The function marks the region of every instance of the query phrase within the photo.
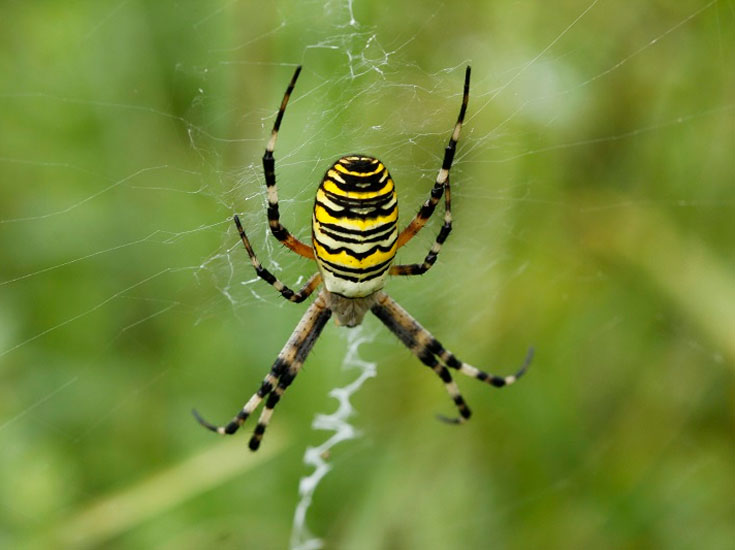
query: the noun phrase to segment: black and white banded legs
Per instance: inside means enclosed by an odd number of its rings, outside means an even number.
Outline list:
[[[250,450],[258,450],[261,441],[274,409],[285,391],[298,373],[324,327],[333,312],[327,307],[325,295],[321,293],[307,310],[273,364],[269,373],[264,379],[257,391],[226,426],[216,426],[206,421],[194,410],[192,412],[201,425],[212,431],[223,435],[234,434],[265,398],[266,402],[249,443]]]
[[[284,245],[301,256],[319,261],[321,273],[312,276],[300,290],[294,292],[264,267],[257,258],[238,217],[234,217],[240,237],[258,276],[270,284],[287,300],[298,303],[307,299],[323,281],[326,287],[308,308],[257,390],[227,425],[217,426],[206,421],[194,411],[195,418],[207,429],[223,435],[235,433],[260,405],[264,404],[249,445],[252,450],[258,449],[276,406],[297,375],[332,313],[339,323],[350,327],[360,324],[368,308],[426,365],[441,379],[459,414],[456,419],[442,419],[456,423],[464,422],[472,414],[451,375],[451,369],[496,387],[510,385],[523,375],[534,354],[531,348],[523,365],[513,376],[493,375],[461,361],[449,351],[399,305],[381,290],[385,271],[393,260],[397,248],[404,245],[423,228],[443,196],[445,200],[444,222],[422,263],[392,266],[389,273],[393,275],[417,275],[427,272],[435,263],[443,244],[452,230],[450,173],[469,100],[470,68],[466,69],[462,102],[456,124],[445,149],[442,164],[429,197],[406,228],[396,237],[396,199],[392,180],[383,181],[390,176],[383,165],[375,172],[369,165],[381,165],[375,157],[345,156],[333,165],[336,176],[325,175],[317,193],[317,201],[326,213],[320,222],[344,235],[338,239],[333,235],[327,235],[336,246],[320,246],[314,237],[314,249],[295,238],[280,222],[275,170],[274,150],[283,116],[301,69],[297,67],[283,97],[263,158],[268,205],[267,215],[271,232]],[[341,265],[328,277],[324,265]],[[347,256],[342,263],[335,263],[340,254]],[[327,203],[339,206],[327,213]],[[378,254],[374,260],[365,262],[365,257]],[[373,251],[375,239],[383,244]],[[365,286],[365,281],[378,281],[372,286]],[[325,197],[322,205],[319,192]]]
[[[405,244],[422,229],[433,213],[443,193],[449,191],[449,176],[469,100],[470,79],[471,71],[469,65],[466,70],[461,108],[453,132],[445,149],[442,166],[437,175],[435,183],[431,191],[430,198],[425,201],[414,218],[398,236],[397,244],[399,248]],[[447,210],[450,204],[447,200]],[[445,232],[448,236],[449,229]]]
[[[442,380],[447,391],[457,407],[459,414],[459,418],[448,421],[453,422],[462,422],[469,418],[471,413],[460,393],[447,368],[454,369],[463,374],[489,384],[496,387],[501,387],[513,384],[524,374],[533,357],[533,348],[529,349],[525,361],[521,367],[515,374],[503,377],[491,374],[463,362],[445,348],[401,306],[381,290],[376,297],[376,303],[372,306],[371,311],[426,365],[431,368]]]
[[[322,280],[320,272],[318,272],[311,276],[300,290],[295,292],[288,287],[277,278],[264,267],[257,258],[237,215],[235,215],[234,220],[238,230],[241,239],[250,258],[252,264],[258,276],[270,284],[286,299],[292,302],[299,303],[305,300],[318,287]]]
[[[452,229],[451,199],[450,188],[447,179],[447,184],[445,194],[445,205],[444,222],[430,250],[421,264],[417,264],[395,265],[390,268],[389,274],[401,276],[412,275],[421,275],[430,269],[435,263],[442,246],[449,235]]]
[[[304,257],[314,259],[314,253],[311,247],[305,244],[292,235],[280,222],[280,218],[276,180],[274,151],[279,129],[291,94],[294,88],[302,67],[298,66],[295,71],[282,100],[262,161],[266,183],[268,207],[267,216],[272,234],[283,244],[291,250]]]

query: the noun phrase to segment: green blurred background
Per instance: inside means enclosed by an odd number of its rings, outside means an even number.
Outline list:
[[[460,428],[439,424],[433,415],[453,410],[439,381],[371,317],[361,329],[360,358],[378,363],[378,373],[353,398],[360,437],[331,450],[332,471],[317,489],[307,522],[329,549],[566,548],[735,548],[735,452],[733,422],[735,343],[735,3],[731,1],[397,2],[370,5],[364,1],[214,2],[2,2],[0,39],[0,548],[284,548],[288,546],[304,450],[329,436],[311,428],[313,416],[337,407],[328,392],[358,376],[343,366],[348,333],[330,324],[276,414],[259,453],[247,451],[247,432],[225,441],[201,429],[188,413],[193,405],[214,422],[226,422],[257,386],[305,308],[283,302],[265,283],[256,281],[230,220],[240,212],[262,259],[290,284],[313,272],[313,264],[285,253],[267,234],[260,157],[285,86],[296,63],[305,67],[286,116],[276,152],[284,224],[307,240],[312,196],[327,165],[343,153],[362,152],[384,159],[397,182],[404,224],[428,194],[458,109],[464,65],[473,67],[472,95],[452,180],[455,229],[433,270],[421,278],[390,281],[386,289],[463,360],[500,374],[511,373],[532,344],[538,352],[528,377],[502,392],[463,378],[458,381],[475,417]],[[438,229],[436,221],[398,255],[402,263],[422,259]]]

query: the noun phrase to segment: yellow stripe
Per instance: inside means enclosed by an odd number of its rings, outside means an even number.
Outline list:
[[[378,168],[372,172],[367,173],[363,172],[356,172],[347,170],[344,166],[339,163],[333,166],[336,170],[345,174],[351,175],[359,177],[368,177],[376,174],[385,169],[382,163],[378,163]]]
[[[346,183],[344,179],[335,171],[331,169],[329,169],[327,173],[327,176],[340,183],[344,184]]]
[[[345,191],[333,182],[328,179],[323,180],[323,187],[325,190],[334,194],[349,198],[364,199],[369,199],[392,192],[394,189],[393,181],[389,178],[384,186],[380,190],[374,191]],[[327,175],[331,177],[331,173]]]
[[[355,161],[371,161],[371,163],[375,163],[379,162],[377,158],[372,157],[360,156],[347,156],[349,157],[344,157],[338,160],[341,162],[344,160]]]
[[[354,228],[362,230],[366,230],[376,226],[390,222],[396,222],[398,215],[398,209],[394,208],[392,212],[388,215],[375,218],[365,219],[361,219],[357,218],[353,219],[332,217],[322,206],[316,203],[314,211],[316,221],[322,223],[329,223],[342,226],[348,228]]]
[[[345,252],[340,252],[336,254],[331,254],[315,241],[313,241],[313,245],[316,251],[317,258],[326,260],[331,263],[353,268],[363,269],[367,271],[371,267],[386,261],[394,257],[396,252],[396,245],[394,244],[389,251],[385,252],[378,250],[374,253],[364,259],[360,260],[351,256]]]

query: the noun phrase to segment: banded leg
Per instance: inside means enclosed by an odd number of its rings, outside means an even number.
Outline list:
[[[283,244],[291,250],[304,257],[314,259],[314,253],[311,247],[303,243],[291,234],[280,222],[278,198],[276,183],[274,150],[281,122],[283,118],[287,104],[301,70],[301,66],[298,66],[295,71],[282,100],[262,161],[266,183],[268,205],[267,214],[270,228],[273,235]]]
[[[262,411],[250,440],[249,441],[249,447],[252,451],[256,451],[259,447],[268,424],[273,414],[273,410],[287,388],[291,383],[295,377],[297,372],[292,372],[293,368],[290,368],[287,373],[282,374],[274,391],[271,392]],[[297,371],[302,366],[299,365]]]
[[[238,230],[241,239],[250,258],[252,264],[258,276],[270,284],[286,299],[296,303],[302,302],[318,287],[322,280],[320,272],[318,272],[313,275],[298,292],[294,292],[265,268],[262,265],[255,254],[237,215],[235,215],[234,220]]]
[[[385,293],[381,291],[376,298],[376,303],[370,310],[408,347],[426,364],[433,367],[437,357],[445,365],[456,370],[465,375],[497,387],[501,387],[513,384],[525,373],[533,357],[533,348],[530,348],[524,362],[521,367],[515,374],[503,377],[491,374],[476,368],[461,361],[453,354],[444,348],[434,336],[422,326],[404,309]],[[462,415],[462,406],[464,402],[459,394],[453,395],[448,385],[447,389],[457,405],[463,418],[470,417]]]
[[[439,363],[435,355],[430,349],[427,338],[433,340],[432,336],[395,302],[384,293],[380,292],[375,304],[371,310],[417,357],[420,361],[433,370],[443,382],[448,393],[458,409],[459,415],[456,419],[450,419],[440,415],[440,419],[453,423],[461,423],[467,420],[471,415],[471,411],[465,402],[447,367]]]
[[[195,410],[191,411],[200,424],[211,431],[224,435],[234,434],[254,411],[265,397],[269,396],[253,437],[250,442],[251,450],[257,450],[274,407],[287,387],[293,380],[331,315],[331,310],[327,307],[324,295],[320,294],[307,310],[289,339],[273,364],[269,373],[264,379],[257,391],[226,426],[217,426],[206,421]],[[278,398],[272,399],[275,394]]]
[[[452,229],[451,201],[449,179],[447,182],[445,197],[445,206],[444,223],[429,252],[421,264],[417,264],[395,265],[390,268],[389,274],[401,276],[412,275],[421,275],[430,269],[436,261],[442,246]]]
[[[433,213],[444,191],[449,189],[449,174],[455,154],[469,99],[470,78],[471,70],[468,65],[465,75],[463,98],[455,128],[445,149],[442,166],[437,175],[435,183],[431,191],[430,198],[426,200],[414,218],[398,237],[397,246],[401,247],[420,231]]]
[[[313,305],[318,305],[318,309],[307,319],[305,315],[299,325],[306,324],[301,331],[298,326],[290,338],[284,349],[288,348],[292,352],[284,357],[288,362],[288,366],[280,376],[277,387],[270,393],[259,418],[253,434],[249,442],[249,447],[253,452],[258,449],[275,407],[300,370],[303,364],[333,312],[327,307],[325,294],[321,293]]]

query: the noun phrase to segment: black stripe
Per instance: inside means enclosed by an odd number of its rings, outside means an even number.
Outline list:
[[[285,112],[286,105],[294,88],[302,68],[302,67],[298,65],[287,88],[280,108],[274,125],[274,131],[278,132],[283,117]]]
[[[321,262],[325,268],[332,268],[328,270],[336,275],[335,270],[348,273],[363,274],[368,274],[378,270],[384,270],[388,268],[393,260],[393,256],[385,261],[370,267],[371,268],[353,268],[344,266],[330,262],[320,257],[318,257],[320,264]]]
[[[267,216],[269,221],[279,221],[279,207],[278,203],[271,204],[269,203],[267,210]]]
[[[438,204],[434,202],[428,201],[423,204],[418,213],[418,218],[425,220],[429,219],[433,213],[437,205]]]
[[[315,241],[330,254],[339,254],[340,252],[344,252],[355,259],[362,260],[372,255],[377,251],[388,252],[392,249],[394,243],[393,242],[384,247],[379,245],[376,245],[368,249],[364,252],[358,252],[346,246],[344,247],[332,248],[321,241],[315,235]]]
[[[305,360],[332,314],[331,309],[325,308],[319,312],[318,316],[314,322],[312,328],[303,340],[294,356],[294,362],[303,363]],[[295,373],[286,372],[279,378],[279,386],[286,387],[294,380]]]
[[[374,235],[385,232],[389,230],[393,230],[396,226],[396,222],[392,221],[381,224],[371,229],[364,229],[366,230],[346,228],[341,225],[321,222],[316,219],[316,224],[322,229],[326,228],[336,233],[340,233],[361,236],[367,236]]]
[[[344,210],[337,211],[332,209],[317,199],[315,203],[315,209],[317,204],[318,205],[323,208],[330,216],[335,218],[356,219],[373,219],[389,215],[396,211],[397,207],[394,205],[388,209],[376,208],[371,208],[372,212],[362,213],[356,212],[347,208]]]
[[[334,169],[334,170],[344,182],[341,182],[329,176],[327,171],[322,181],[328,181],[332,182],[341,189],[345,191],[352,191],[365,192],[378,191],[386,185],[387,180],[390,176],[386,169],[370,176],[356,176],[344,173]]]
[[[273,387],[271,383],[267,381],[263,381],[260,388],[258,389],[257,394],[258,396],[262,398],[272,391]]]
[[[322,184],[322,190],[327,197],[333,202],[340,206],[347,208],[354,207],[360,208],[375,207],[379,207],[392,201],[395,195],[394,190],[388,192],[381,195],[365,198],[352,198],[333,193],[323,188]]]
[[[398,322],[394,316],[394,312],[384,306],[379,304],[375,304],[371,308],[372,313],[382,321],[386,325],[388,329],[396,335],[409,349],[413,350],[416,344],[414,333],[409,329],[413,327],[405,327]]]
[[[461,368],[462,364],[453,354],[449,354],[447,359],[445,362],[450,368],[459,369]],[[484,380],[479,373],[484,374],[486,373],[479,372],[477,378],[481,380]]]
[[[446,367],[442,366],[440,371],[438,373],[439,376],[444,383],[451,383],[452,379],[450,374]]]
[[[255,268],[256,274],[267,282],[272,285],[276,282],[276,277],[260,265]]]
[[[270,220],[270,228],[273,235],[280,241],[285,241],[290,234],[278,221],[274,220]]]
[[[278,385],[281,389],[285,390],[293,381],[295,378],[295,374],[290,371],[286,372],[280,377]],[[329,317],[328,315],[322,320],[320,317],[319,322],[320,326],[315,326],[320,332]],[[310,350],[314,343],[310,341],[303,342],[308,345]]]
[[[369,281],[379,277],[383,275],[388,269],[390,265],[386,266],[379,271],[371,273],[368,275],[354,276],[343,273],[338,272],[326,265],[322,265],[323,269],[327,270],[335,277],[346,281],[359,283]]]
[[[440,245],[444,243],[450,232],[452,228],[451,223],[445,222],[440,231],[439,235],[437,236],[436,241]]]
[[[430,367],[434,367],[438,365],[438,362],[433,354],[427,349],[422,347],[418,350],[415,353],[421,362]]]
[[[333,276],[342,280],[350,282],[359,283],[370,281],[383,275],[387,269],[387,268],[379,272],[366,277],[355,277],[337,273],[335,273],[329,270]]]
[[[325,229],[324,227],[319,227],[319,232],[339,242],[346,243],[352,243],[359,244],[382,241],[388,239],[395,229],[395,225],[392,227],[387,228],[385,232],[369,238],[354,238],[346,237]],[[391,240],[394,242],[395,238]]]
[[[266,185],[269,187],[275,185],[275,175],[274,168],[275,162],[273,152],[266,150],[262,159],[263,168],[265,173]]]
[[[271,368],[271,374],[277,378],[281,376],[285,369],[289,367],[290,363],[285,360],[279,356],[274,362]]]
[[[355,154],[353,155],[348,155],[339,159],[336,164],[340,164],[350,171],[361,172],[369,172],[374,171],[375,167],[381,162],[377,158],[367,155]]]
[[[455,155],[456,149],[456,141],[452,138],[448,144],[445,149],[445,153],[443,161],[442,168],[448,171],[451,167]]]

